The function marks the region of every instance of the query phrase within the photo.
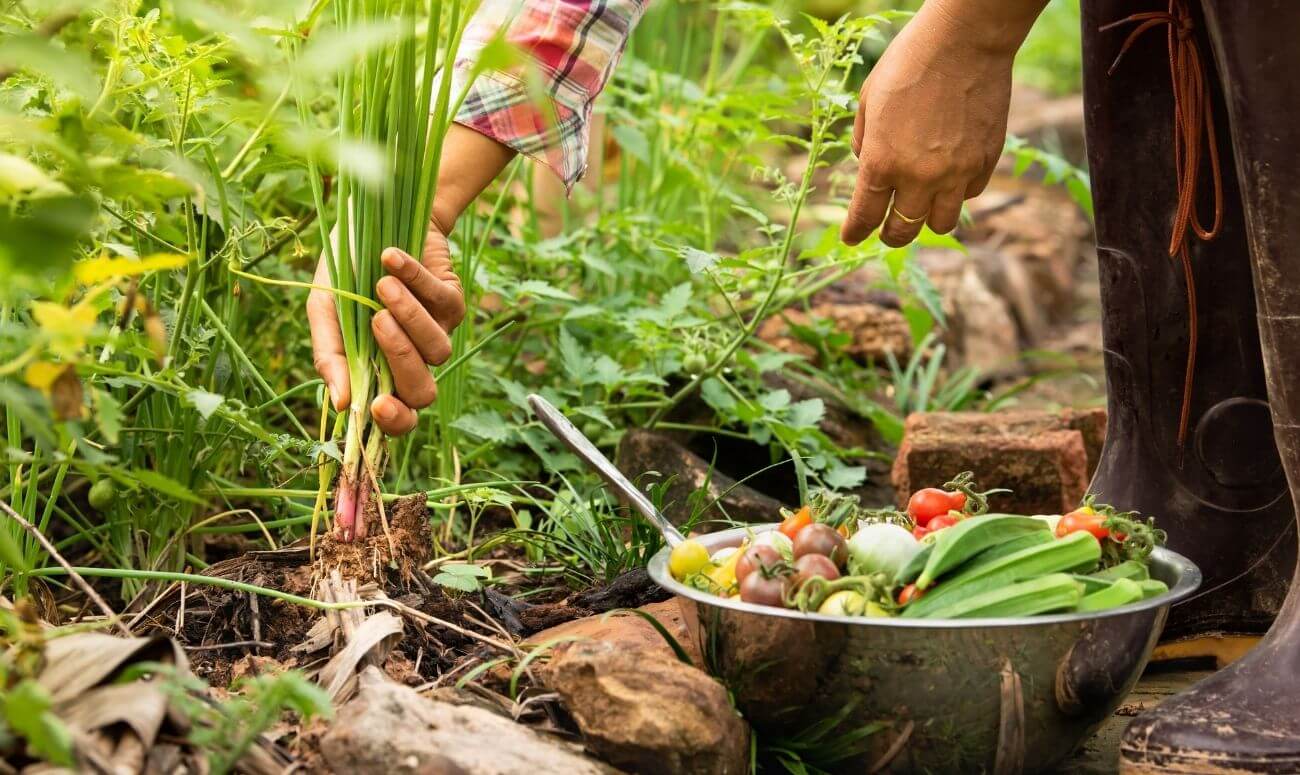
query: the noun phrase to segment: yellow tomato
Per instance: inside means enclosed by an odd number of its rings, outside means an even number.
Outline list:
[[[688,539],[674,547],[670,553],[669,564],[670,573],[676,580],[682,580],[691,575],[703,571],[710,563],[710,557],[706,548],[700,543],[692,539]]]

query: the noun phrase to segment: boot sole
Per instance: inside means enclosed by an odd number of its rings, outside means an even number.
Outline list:
[[[1280,775],[1284,773],[1300,773],[1300,756],[1272,757],[1251,759],[1231,757],[1221,753],[1184,751],[1177,753],[1162,753],[1154,755],[1121,747],[1119,775]]]

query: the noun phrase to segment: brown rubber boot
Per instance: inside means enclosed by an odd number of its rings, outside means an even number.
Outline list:
[[[1211,99],[1222,166],[1224,213],[1219,236],[1210,242],[1189,239],[1190,260],[1200,294],[1197,353],[1186,444],[1178,443],[1189,338],[1188,298],[1182,265],[1168,253],[1179,193],[1174,166],[1174,124],[1165,27],[1141,35],[1112,72],[1108,73],[1133,25],[1101,32],[1101,27],[1140,11],[1166,11],[1163,0],[1084,0],[1083,9],[1085,120],[1096,211],[1109,417],[1107,440],[1092,488],[1102,502],[1152,515],[1168,530],[1170,547],[1196,562],[1206,577],[1198,596],[1171,611],[1166,638],[1213,632],[1263,633],[1281,607],[1295,563],[1294,512],[1273,439],[1257,332],[1245,224],[1228,140],[1227,113],[1211,71]],[[1209,184],[1202,182],[1201,210],[1211,209]],[[1209,45],[1201,40],[1202,61],[1212,69]],[[1192,30],[1203,38],[1203,24]]]
[[[1300,119],[1300,47],[1294,38],[1300,27],[1300,4],[1290,0],[1217,0],[1206,3],[1206,19],[1221,82],[1226,92],[1245,217],[1248,224],[1259,325],[1274,430],[1293,501],[1300,495],[1300,220]],[[1296,578],[1274,624],[1261,644],[1240,660],[1133,722],[1121,742],[1122,773],[1300,773],[1300,582]],[[1259,447],[1240,446],[1231,453],[1245,459],[1259,455]],[[1265,526],[1242,520],[1237,529],[1252,533]],[[1229,266],[1205,267],[1210,278]],[[1293,534],[1286,539],[1294,550]]]

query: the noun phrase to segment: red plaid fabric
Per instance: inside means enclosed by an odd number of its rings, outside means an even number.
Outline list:
[[[588,130],[593,104],[618,62],[631,32],[649,0],[483,0],[468,26],[454,65],[458,91],[469,77],[482,49],[503,30],[505,40],[526,54],[540,77],[544,99],[535,99],[539,83],[530,91],[524,72],[489,70],[480,73],[470,86],[455,120],[547,165],[571,188],[587,169]]]

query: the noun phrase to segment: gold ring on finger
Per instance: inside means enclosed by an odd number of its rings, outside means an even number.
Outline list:
[[[923,222],[927,218],[929,213],[927,212],[921,216],[913,218],[905,215],[896,208],[891,208],[893,213],[901,220],[905,223],[912,225]]]

